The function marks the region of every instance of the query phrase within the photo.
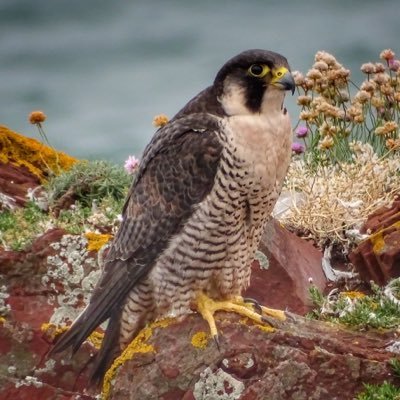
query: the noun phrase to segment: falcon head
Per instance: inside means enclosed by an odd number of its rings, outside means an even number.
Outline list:
[[[290,90],[293,95],[295,88],[295,83],[286,58],[276,52],[254,49],[256,50],[247,50],[232,58],[221,68],[216,77],[213,85],[218,99],[226,114],[230,115],[262,113],[275,107],[282,108],[285,91]]]

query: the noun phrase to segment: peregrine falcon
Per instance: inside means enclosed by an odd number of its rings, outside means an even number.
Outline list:
[[[279,195],[290,160],[292,131],[289,116],[283,105],[286,90],[294,92],[295,84],[286,58],[274,52],[256,49],[245,51],[226,62],[217,74],[213,84],[201,92],[184,106],[169,122],[157,131],[145,150],[136,176],[124,205],[122,222],[105,259],[103,272],[87,307],[57,342],[52,353],[71,347],[75,353],[85,340],[102,322],[109,320],[103,342],[94,365],[93,380],[99,382],[113,361],[149,321],[169,316],[178,316],[188,313],[195,307],[207,321],[213,336],[218,337],[213,315],[216,310],[235,311],[259,322],[263,321],[263,314],[284,320],[283,311],[262,308],[261,313],[249,306],[240,296],[249,284],[251,266],[265,224]]]

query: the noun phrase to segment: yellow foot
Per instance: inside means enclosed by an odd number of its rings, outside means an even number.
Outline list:
[[[271,309],[260,305],[252,299],[247,300],[240,296],[234,297],[233,299],[224,301],[214,301],[203,293],[201,291],[197,296],[197,310],[208,323],[210,328],[210,332],[218,346],[218,333],[214,317],[214,313],[217,311],[222,311],[233,312],[245,316],[254,321],[260,324],[264,324],[267,323],[273,326],[274,324],[269,317],[282,321],[286,319],[284,312],[280,310]],[[261,312],[256,312],[255,310],[259,311]]]

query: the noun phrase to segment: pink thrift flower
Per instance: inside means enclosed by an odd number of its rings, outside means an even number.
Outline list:
[[[305,147],[301,143],[295,142],[292,145],[292,151],[297,154],[300,154],[304,152],[305,151]]]
[[[307,136],[308,132],[308,128],[305,126],[299,126],[296,130],[295,132],[297,137],[299,138],[303,138]]]
[[[400,68],[400,60],[395,59],[391,59],[388,61],[389,69],[392,71],[397,72]]]
[[[129,174],[133,174],[138,166],[139,164],[139,159],[138,159],[134,156],[128,156],[128,158],[125,162],[124,167],[127,173]]]

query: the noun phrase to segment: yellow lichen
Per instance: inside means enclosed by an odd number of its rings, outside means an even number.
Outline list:
[[[196,333],[192,336],[191,343],[194,347],[201,349],[205,349],[207,346],[209,338],[209,336],[206,332],[202,331]]]
[[[86,339],[97,349],[100,349],[104,336],[104,333],[95,331]]]
[[[88,251],[99,251],[105,244],[109,242],[112,237],[112,235],[108,234],[101,234],[93,232],[89,232],[85,233],[85,236],[88,241],[87,248]]]
[[[400,221],[398,221],[387,227],[378,231],[370,236],[367,240],[370,240],[373,246],[373,252],[377,255],[378,255],[382,254],[385,248],[385,245],[384,234],[386,231],[395,229],[396,230],[400,230]],[[400,217],[400,213],[398,213],[399,215]]]
[[[272,327],[269,325],[264,325],[256,323],[252,323],[253,326],[255,326],[261,330],[265,332],[270,333],[275,332],[276,329]],[[240,324],[248,326],[249,319],[245,317],[245,318],[240,319],[239,322]]]
[[[0,317],[0,324],[2,324],[6,322],[6,319],[4,317]]]
[[[66,331],[69,330],[70,326],[59,326],[55,324],[51,323],[43,323],[41,326],[41,331],[52,340],[53,340],[61,334]],[[101,345],[104,335],[104,333],[103,333],[95,331],[91,333],[91,334],[87,339],[87,341],[91,343],[96,349],[100,349]]]
[[[340,296],[346,297],[352,299],[359,299],[365,297],[365,294],[361,292],[357,291],[345,291],[340,293]]]
[[[115,359],[113,363],[104,376],[102,391],[102,399],[107,400],[110,394],[112,382],[119,367],[123,365],[127,361],[132,359],[136,354],[143,353],[152,353],[156,351],[152,345],[147,343],[153,333],[153,328],[164,328],[170,325],[173,320],[172,318],[167,318],[155,322],[144,328],[139,333],[125,349],[120,356]]]
[[[0,125],[0,162],[5,164],[9,163],[16,166],[25,167],[43,183],[50,174],[57,174],[72,167],[78,160],[62,152],[58,152],[34,139],[29,138],[14,132],[5,127]]]
[[[43,323],[41,326],[41,331],[52,340],[53,340],[62,333],[68,330],[70,328],[66,326],[58,326],[52,323]]]

